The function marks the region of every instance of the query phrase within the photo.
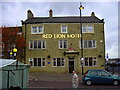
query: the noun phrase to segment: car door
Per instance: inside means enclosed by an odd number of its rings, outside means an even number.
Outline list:
[[[104,84],[108,84],[112,83],[113,80],[111,75],[109,75],[111,74],[103,70],[100,70],[99,73],[99,78],[98,79],[99,83]]]
[[[98,83],[98,71],[96,70],[91,70],[89,74],[89,77],[92,81],[92,83]]]

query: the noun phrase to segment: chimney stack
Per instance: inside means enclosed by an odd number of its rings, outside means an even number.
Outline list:
[[[93,12],[92,11],[91,16],[95,16],[95,13]]]
[[[49,11],[49,17],[52,17],[53,16],[53,12],[51,8]]]
[[[29,19],[34,17],[33,12],[32,14],[31,10],[28,10],[27,13],[27,18]]]

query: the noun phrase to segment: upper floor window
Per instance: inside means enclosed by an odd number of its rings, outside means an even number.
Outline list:
[[[43,33],[43,26],[38,26],[38,33]]]
[[[44,31],[43,26],[32,26],[31,29],[31,33],[34,34],[40,34],[44,33]]]
[[[29,48],[32,49],[45,49],[46,47],[46,41],[40,40],[33,40],[29,41]]]
[[[96,40],[83,40],[83,44],[82,42],[83,48],[96,48]],[[81,47],[81,40],[80,42],[80,49]]]
[[[86,26],[82,26],[82,33],[94,33],[94,29],[93,25],[84,25]]]
[[[68,32],[67,29],[67,25],[62,25],[61,28],[61,33],[67,33]]]
[[[32,26],[32,33],[37,33],[37,26]]]
[[[59,47],[60,49],[64,49],[67,48],[67,40],[60,40],[59,43]]]

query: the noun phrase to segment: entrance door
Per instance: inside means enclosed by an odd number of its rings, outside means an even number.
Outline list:
[[[70,60],[72,59],[69,59],[69,73],[72,73],[74,69],[74,59]]]

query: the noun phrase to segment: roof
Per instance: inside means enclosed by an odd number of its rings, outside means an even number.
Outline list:
[[[24,21],[22,21],[22,24],[31,24],[44,23],[80,23],[82,20],[82,23],[104,23],[104,20],[103,19],[101,20],[95,16],[83,16],[80,22],[80,16],[70,16],[68,17],[34,17],[27,19]]]
[[[0,68],[3,67],[13,64],[15,61],[16,63],[16,60],[8,59],[0,59]]]
[[[0,68],[5,67],[9,65],[11,65],[15,66],[16,65],[16,61],[18,60],[8,59],[0,59]],[[18,65],[21,66],[29,66],[31,65],[24,64],[18,61]]]

